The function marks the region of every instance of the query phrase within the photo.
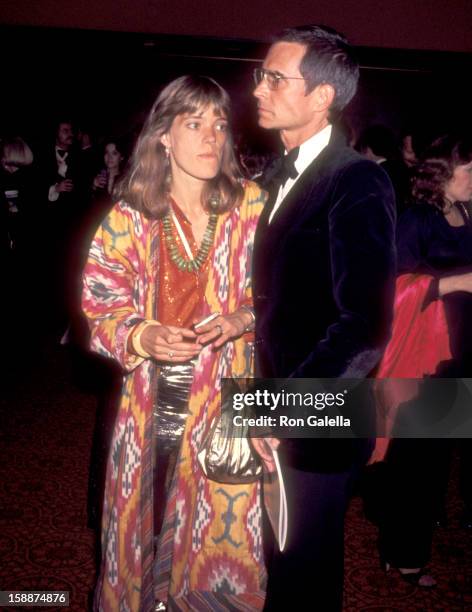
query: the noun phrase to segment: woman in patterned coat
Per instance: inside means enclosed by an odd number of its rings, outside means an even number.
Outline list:
[[[197,451],[219,407],[221,376],[247,377],[252,375],[251,329],[253,322],[250,276],[253,235],[265,196],[255,184],[240,182],[228,128],[230,105],[228,94],[211,78],[186,76],[173,81],[159,95],[143,128],[121,188],[122,198],[102,223],[92,243],[84,275],[83,308],[91,328],[91,349],[118,361],[123,369],[123,388],[109,456],[102,523],[102,565],[95,595],[95,609],[103,611],[202,610],[256,610],[263,607],[265,574],[262,556],[260,484],[221,485],[206,478],[197,460]],[[194,325],[212,313],[216,318],[198,327]]]

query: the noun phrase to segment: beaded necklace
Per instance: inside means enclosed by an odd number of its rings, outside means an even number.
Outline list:
[[[197,272],[202,266],[206,260],[214,240],[215,233],[218,217],[216,212],[210,212],[208,223],[204,233],[202,241],[195,257],[194,258],[186,237],[174,212],[170,208],[162,220],[165,239],[167,248],[171,259],[179,270],[189,272]],[[184,246],[188,258],[186,258],[179,253],[178,247],[172,231],[172,222],[173,222]]]

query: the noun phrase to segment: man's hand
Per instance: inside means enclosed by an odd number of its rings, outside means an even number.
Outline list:
[[[57,182],[55,186],[55,190],[59,193],[66,192],[70,192],[72,191],[74,187],[73,182],[71,179],[64,179],[63,181]]]
[[[254,448],[262,460],[265,468],[269,472],[274,472],[276,468],[272,450],[276,450],[280,444],[280,440],[276,438],[267,437],[263,438],[249,438]]]

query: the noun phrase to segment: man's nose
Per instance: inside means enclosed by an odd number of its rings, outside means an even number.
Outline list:
[[[268,89],[267,84],[265,79],[262,79],[258,84],[253,91],[253,95],[257,98],[261,98],[266,96],[268,91]]]

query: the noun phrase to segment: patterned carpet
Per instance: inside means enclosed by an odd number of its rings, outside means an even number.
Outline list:
[[[70,610],[83,612],[88,609],[88,597],[94,581],[94,534],[87,526],[87,490],[89,459],[95,418],[95,400],[91,386],[79,380],[74,369],[77,365],[67,349],[50,343],[36,353],[27,373],[13,369],[7,376],[7,388],[0,400],[0,463],[2,474],[0,481],[0,590],[66,590],[70,592]],[[427,591],[409,585],[393,573],[386,575],[379,568],[376,546],[376,529],[364,519],[360,498],[354,498],[348,513],[346,536],[346,571],[345,610],[350,612],[443,611],[453,612],[472,610],[472,534],[460,529],[457,522],[460,506],[453,476],[449,498],[450,528],[436,531],[431,569],[438,581],[437,588]],[[316,593],[314,600],[303,609],[316,610]]]

